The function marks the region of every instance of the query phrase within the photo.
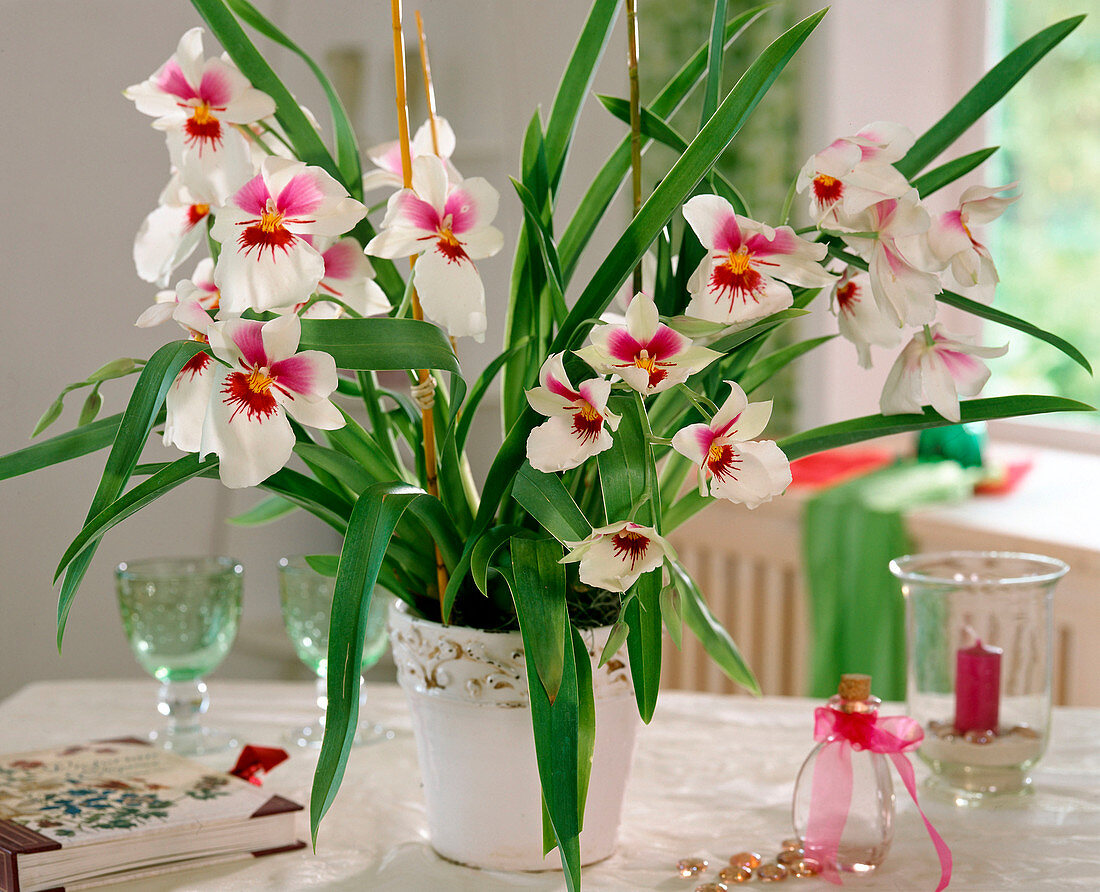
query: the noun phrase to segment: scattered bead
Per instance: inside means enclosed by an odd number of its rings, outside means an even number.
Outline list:
[[[987,745],[993,742],[996,738],[996,732],[991,730],[975,730],[966,731],[964,738],[967,743],[979,745]]]
[[[719,876],[720,881],[727,884],[737,884],[747,882],[751,880],[753,876],[753,868],[744,863],[739,865],[725,867],[720,871]]]
[[[676,867],[681,877],[688,878],[692,878],[703,872],[708,868],[709,864],[707,860],[702,858],[685,858],[678,861]]]
[[[780,853],[776,856],[776,862],[785,867],[790,868],[801,861],[803,857],[803,852],[801,848],[797,850],[787,850]]]
[[[803,847],[801,838],[793,837],[795,838],[788,838],[783,840],[780,847],[785,851],[796,851],[801,852]]]
[[[785,880],[789,872],[785,866],[774,862],[768,862],[757,868],[756,875],[763,882],[773,882]]]
[[[744,851],[735,854],[729,858],[730,865],[734,867],[747,866],[750,870],[756,868],[762,863],[762,857],[758,853],[751,851]]]
[[[802,858],[794,864],[789,866],[790,874],[797,878],[803,878],[815,876],[820,873],[821,867],[820,863],[813,859],[809,858]]]
[[[728,892],[728,888],[726,884],[722,882],[711,882],[702,884],[696,887],[695,892]]]

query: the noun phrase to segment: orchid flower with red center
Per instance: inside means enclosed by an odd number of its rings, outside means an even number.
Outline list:
[[[232,125],[247,125],[274,114],[275,104],[270,96],[252,87],[247,79],[226,57],[203,59],[202,28],[192,28],[185,33],[179,42],[176,53],[147,80],[126,89],[123,94],[134,102],[138,111],[154,117],[153,127],[167,132],[174,165],[184,174],[184,182],[193,185],[192,174],[216,182],[226,189],[235,188],[240,184],[223,181],[227,173],[239,171],[238,158],[248,159],[247,141]],[[227,165],[227,151],[235,162]]]
[[[323,351],[297,351],[301,328],[298,316],[289,314],[264,322],[236,319],[212,323],[207,332],[214,355],[229,365],[217,367],[201,431],[200,457],[214,453],[220,458],[220,478],[227,487],[236,488],[255,486],[284,466],[290,457],[296,439],[287,416],[306,426],[327,430],[342,428],[346,422],[341,412],[328,398],[338,385],[334,359]]]
[[[972,227],[990,222],[1000,216],[1009,205],[1018,200],[1019,196],[997,197],[997,193],[1013,188],[1018,184],[1013,183],[999,187],[972,186],[963,192],[958,208],[942,215],[934,221],[928,236],[929,248],[943,265],[949,267],[950,275],[958,289],[986,302],[992,299],[994,289],[999,278],[988,248],[974,236]]]
[[[660,322],[656,305],[649,295],[638,293],[627,308],[625,325],[607,324],[596,326],[591,333],[592,344],[576,353],[599,373],[617,375],[631,387],[644,395],[661,392],[681,383],[722,355],[715,351],[693,345],[692,341]]]
[[[797,236],[790,227],[772,228],[736,214],[729,202],[716,195],[698,195],[684,204],[683,213],[707,253],[687,284],[692,297],[686,315],[719,323],[748,321],[772,314],[791,306],[793,298],[787,283],[811,287],[824,286],[834,280],[819,264],[826,254],[826,245],[811,243]]]
[[[809,191],[811,217],[816,224],[835,229],[852,229],[852,217],[879,201],[900,197],[909,191],[910,185],[904,176],[898,172],[892,163],[903,157],[914,142],[913,134],[903,126],[887,122],[876,122],[864,128],[855,135],[838,139],[808,160],[798,175],[796,186],[798,193]]]
[[[331,296],[336,300],[318,300],[299,314],[304,318],[328,319],[346,316],[346,308],[363,317],[387,313],[391,310],[391,305],[384,292],[374,279],[375,275],[373,267],[358,241],[350,237],[337,240],[326,249],[324,239],[313,242],[321,252],[326,270],[315,291],[320,297]]]
[[[944,418],[957,423],[961,421],[959,396],[977,396],[990,376],[990,371],[981,358],[999,357],[1007,352],[1009,346],[986,347],[973,344],[970,338],[948,334],[937,324],[916,334],[902,350],[887,377],[880,400],[881,413],[885,415],[921,413],[925,401]]]
[[[872,294],[869,275],[855,268],[848,266],[832,291],[830,305],[837,318],[840,335],[855,345],[859,364],[862,368],[872,368],[870,347],[874,345],[889,348],[897,347],[902,341],[902,329],[879,306]]]
[[[788,460],[774,441],[754,441],[770,420],[772,401],[749,403],[744,391],[736,382],[727,381],[731,389],[730,395],[709,424],[693,424],[677,432],[672,439],[673,449],[698,464],[699,490],[701,495],[722,498],[754,508],[780,494],[790,485],[792,479]]]
[[[935,297],[942,289],[941,280],[932,271],[934,264],[928,261],[927,235],[931,218],[919,201],[915,190],[911,189],[904,197],[880,202],[868,208],[852,220],[856,232],[875,232],[874,238],[842,235],[843,240],[856,253],[868,261],[872,292],[881,309],[898,325],[922,325],[930,323],[935,317]]]
[[[216,209],[211,236],[222,245],[215,270],[215,281],[222,292],[222,306],[227,312],[237,314],[249,308],[260,311],[297,304],[309,298],[325,274],[325,260],[306,236],[338,236],[350,230],[366,213],[365,206],[348,196],[348,192],[322,169],[272,156],[265,159],[259,173],[245,185],[223,207]]]
[[[456,146],[456,138],[452,128],[446,119],[437,116],[435,120],[436,136],[439,152],[435,152],[430,121],[424,122],[417,130],[410,143],[410,152],[413,159],[424,156],[437,155],[443,160],[450,184],[458,183],[463,179],[450,160]],[[402,159],[399,141],[395,140],[367,149],[368,158],[376,165],[376,169],[365,173],[362,180],[364,193],[383,187],[398,189],[403,187]]]
[[[156,326],[174,317],[177,309],[183,303],[193,301],[204,311],[216,312],[219,308],[220,294],[212,279],[213,261],[205,257],[196,267],[190,279],[181,279],[173,289],[166,289],[157,293],[155,302],[140,315],[134,325],[144,328]],[[205,325],[199,330],[205,333]]]
[[[570,549],[561,563],[579,562],[579,577],[582,582],[595,588],[615,592],[625,592],[645,573],[661,567],[666,557],[675,559],[676,554],[671,544],[652,528],[631,522],[618,522],[593,530],[589,536],[578,542],[565,542],[566,547]]]
[[[502,232],[490,225],[497,213],[499,194],[484,178],[470,178],[457,183],[449,183],[443,162],[435,156],[422,156],[413,160],[412,189],[403,189],[391,196],[380,232],[366,247],[366,254],[390,259],[418,254],[413,279],[425,317],[443,327],[451,337],[469,336],[480,342],[484,339],[486,320],[484,287],[473,261],[496,254],[503,245]]]
[[[587,459],[611,447],[613,442],[610,432],[616,430],[621,418],[607,409],[607,401],[610,394],[610,382],[601,378],[584,381],[574,389],[565,372],[562,352],[548,357],[540,370],[540,385],[526,392],[528,402],[536,412],[549,417],[548,421],[532,430],[527,440],[527,457],[533,468],[550,474],[576,467]]]
[[[213,199],[212,194],[200,194],[184,186],[177,171],[173,175],[161,195],[156,209],[146,216],[135,238],[133,256],[138,275],[144,281],[156,283],[162,287],[167,284],[172,273],[193,253],[204,237]]]

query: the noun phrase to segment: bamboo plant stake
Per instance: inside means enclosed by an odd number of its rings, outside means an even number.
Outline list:
[[[404,188],[410,189],[412,184],[412,164],[406,91],[406,75],[402,21],[401,0],[391,0],[397,116]],[[438,487],[434,416],[432,409],[421,407],[427,490],[430,495],[438,497]],[[435,550],[436,572],[441,619],[445,620],[443,606],[448,580],[447,571],[437,544]],[[411,305],[414,319],[423,321],[423,312],[415,286],[411,290]],[[430,379],[430,370],[420,368],[417,373],[419,385],[424,386]],[[410,276],[419,256],[414,254],[410,259]]]
[[[640,127],[640,103],[638,73],[638,32],[636,10],[636,0],[626,0],[628,41],[628,56],[629,104],[631,135],[631,154],[633,209],[634,217],[638,214],[641,204],[641,150]],[[633,291],[630,298],[642,291],[642,264],[640,260],[633,273]]]
[[[436,115],[436,107],[434,89],[432,81],[426,41],[421,14],[418,9],[415,14],[418,34],[420,55],[429,125],[432,142],[433,152],[437,157],[441,157],[439,145]]]

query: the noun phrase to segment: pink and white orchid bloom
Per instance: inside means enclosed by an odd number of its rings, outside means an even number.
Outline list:
[[[297,352],[301,328],[298,316],[288,314],[264,323],[240,319],[212,323],[207,333],[214,354],[229,365],[218,368],[202,427],[200,457],[213,453],[219,456],[221,481],[231,489],[256,485],[283,467],[289,459],[296,439],[287,416],[304,425],[330,431],[346,424],[342,413],[327,397],[337,388],[337,372],[332,356],[320,351]]]
[[[754,441],[770,420],[772,401],[750,403],[741,387],[735,382],[727,381],[731,389],[730,395],[709,424],[693,424],[677,432],[672,439],[673,449],[698,464],[700,494],[744,504],[752,509],[780,494],[790,485],[792,477],[788,460],[774,441]]]
[[[532,430],[527,440],[527,457],[533,468],[550,474],[576,467],[589,458],[611,447],[613,442],[610,432],[616,430],[621,418],[607,409],[607,401],[610,394],[610,382],[602,378],[584,381],[574,389],[565,372],[562,353],[550,355],[540,370],[540,386],[527,391],[528,402],[536,412],[549,417],[548,421]]]
[[[892,164],[907,152],[914,142],[913,134],[905,127],[887,122],[876,122],[865,127],[855,135],[838,139],[808,160],[798,175],[796,188],[799,193],[809,190],[811,218],[821,227],[852,230],[852,217],[879,201],[900,197],[909,191],[910,185]]]
[[[811,287],[823,286],[834,280],[819,264],[826,254],[826,246],[800,239],[790,227],[773,228],[736,214],[729,202],[716,195],[698,195],[684,204],[683,215],[708,253],[687,283],[692,297],[686,315],[718,323],[750,321],[785,309],[792,305],[792,292],[786,283]]]
[[[973,344],[969,338],[949,335],[937,324],[925,331],[918,332],[904,348],[888,374],[880,400],[880,408],[884,415],[920,413],[926,401],[944,418],[957,423],[961,420],[959,396],[977,396],[990,376],[990,370],[980,358],[1000,357],[1007,352],[1009,346],[986,347]]]
[[[564,543],[570,549],[561,563],[579,562],[579,578],[585,584],[608,591],[625,592],[645,573],[661,567],[666,556],[674,559],[676,555],[672,545],[652,528],[631,522],[618,522],[594,530],[582,541]]]
[[[384,292],[374,279],[375,275],[374,269],[358,241],[351,237],[340,239],[326,248],[321,240],[315,244],[321,251],[325,266],[325,272],[317,287],[317,293],[322,296],[331,295],[341,302],[318,300],[301,315],[305,318],[338,318],[345,315],[344,305],[361,316],[371,316],[390,312],[391,305]]]
[[[167,393],[165,402],[166,416],[163,438],[164,445],[173,445],[186,452],[197,452],[200,446],[202,427],[219,366],[208,351],[195,353],[183,367]],[[202,343],[208,343],[208,333],[212,320],[201,296],[203,292],[191,282],[185,280],[178,284],[174,300],[156,304],[135,323],[141,327],[153,308],[169,308],[173,319],[189,334],[190,339]]]
[[[872,292],[881,309],[891,317],[897,325],[922,325],[930,323],[935,317],[935,296],[943,289],[939,277],[932,272],[933,265],[928,262],[927,235],[931,219],[918,199],[916,190],[911,190],[900,199],[890,199],[871,206],[852,219],[855,232],[876,232],[875,238],[842,236],[847,245],[856,253],[868,261]]]
[[[212,201],[212,195],[198,195],[183,185],[177,171],[162,192],[156,209],[146,216],[135,238],[133,256],[138,276],[145,281],[156,283],[162,287],[167,284],[172,273],[192,254],[203,239]]]
[[[423,156],[413,160],[412,189],[403,189],[391,196],[380,232],[366,247],[366,254],[390,259],[418,254],[414,270],[414,281],[425,317],[443,327],[451,337],[469,336],[480,342],[484,337],[487,322],[483,284],[473,261],[496,254],[503,245],[502,232],[490,225],[497,213],[499,194],[486,180],[475,176],[456,184],[449,183],[443,162],[434,156]]]
[[[247,141],[232,125],[248,125],[275,113],[275,104],[270,96],[252,87],[247,79],[226,57],[204,59],[201,28],[192,28],[183,35],[173,56],[148,79],[125,90],[123,95],[135,102],[138,111],[154,117],[153,127],[167,132],[174,165],[184,174],[184,182],[193,185],[192,174],[215,181],[226,174],[226,152],[232,153],[234,163],[228,166],[236,170],[238,158],[248,158]],[[223,183],[223,188],[235,188],[239,183]]]
[[[204,258],[196,267],[190,279],[179,280],[174,289],[166,289],[157,293],[155,302],[143,312],[135,323],[137,327],[147,328],[161,324],[171,318],[181,321],[176,315],[177,308],[185,302],[195,301],[203,311],[218,311],[220,294],[212,279],[213,261],[209,258]],[[189,326],[205,334],[205,324],[201,327]]]
[[[395,140],[369,148],[366,154],[376,166],[375,170],[368,171],[363,177],[363,191],[367,192],[384,187],[401,190],[404,183],[400,142]],[[450,161],[456,146],[456,139],[453,129],[446,119],[439,116],[435,117],[436,133],[439,148],[438,155],[444,162],[449,182],[454,184],[462,181],[462,177]],[[431,121],[425,121],[417,130],[410,143],[410,152],[413,159],[423,156],[436,155],[431,129]]]
[[[222,292],[222,307],[234,315],[250,308],[261,311],[297,304],[309,298],[325,274],[325,261],[306,236],[338,236],[348,231],[366,215],[366,207],[348,195],[341,185],[322,169],[269,155],[264,161],[260,172],[232,197],[227,205],[216,210],[211,236],[223,246],[215,270],[215,281]]]
[[[975,237],[972,227],[990,222],[1000,216],[1009,205],[1018,200],[1019,196],[997,197],[997,193],[1013,188],[1018,184],[1013,183],[999,187],[972,186],[963,192],[957,209],[947,212],[934,221],[928,236],[930,250],[949,270],[954,286],[980,300],[988,302],[999,279],[995,266],[988,248]]]
[[[594,327],[590,336],[593,344],[578,351],[578,355],[600,374],[616,374],[631,387],[644,395],[661,392],[681,383],[722,355],[715,351],[693,345],[692,341],[661,322],[653,299],[640,291],[627,307],[625,325],[605,324]]]
[[[840,335],[855,345],[859,364],[862,368],[872,368],[870,347],[874,345],[889,348],[897,347],[901,342],[903,336],[901,328],[881,309],[871,293],[870,279],[867,274],[853,267],[847,267],[831,295],[831,307],[837,318]]]

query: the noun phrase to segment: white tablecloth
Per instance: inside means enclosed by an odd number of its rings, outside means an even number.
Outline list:
[[[583,887],[591,892],[636,892],[640,890],[693,890],[698,881],[682,880],[673,869],[678,858],[700,854],[719,867],[731,853],[750,848],[772,855],[790,831],[789,805],[796,774],[811,745],[812,701],[779,698],[751,699],[664,691],[653,724],[641,730],[617,854],[584,870]],[[409,717],[399,688],[374,684],[368,688],[368,713],[396,730],[395,740],[354,750],[341,791],[321,828],[316,855],[306,850],[114,886],[122,892],[182,892],[186,890],[368,890],[372,892],[488,892],[514,889],[554,892],[565,889],[560,873],[507,874],[472,870],[441,861],[430,849]],[[953,890],[1100,890],[1100,709],[1056,709],[1052,746],[1035,775],[1037,793],[1019,807],[965,810],[924,796],[926,812],[954,851]],[[155,724],[155,683],[74,681],[32,684],[0,704],[0,753],[142,732]],[[312,718],[312,684],[219,681],[211,681],[210,723],[240,730],[244,742],[281,746],[280,732]],[[894,843],[886,862],[871,876],[846,878],[846,887],[862,890],[933,890],[939,865],[918,815],[897,779],[898,813]],[[264,789],[307,804],[316,752],[297,750],[265,780]],[[216,767],[229,768],[236,754],[203,760]],[[830,889],[822,880],[792,881],[804,887]],[[308,841],[308,817],[301,812],[301,837]]]

